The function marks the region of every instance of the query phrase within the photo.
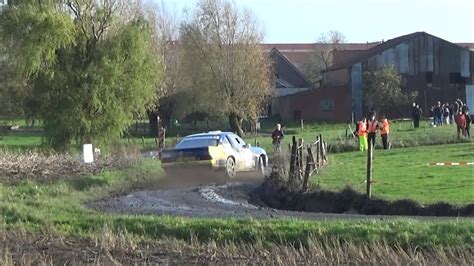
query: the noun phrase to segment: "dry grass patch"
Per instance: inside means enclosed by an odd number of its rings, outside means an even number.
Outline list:
[[[0,258],[0,265],[38,265],[93,264],[105,265],[118,264],[191,264],[216,263],[221,264],[273,264],[282,265],[317,264],[373,264],[396,265],[447,265],[451,264],[468,265],[474,261],[474,252],[472,248],[432,248],[420,249],[416,247],[410,248],[394,247],[382,242],[361,244],[345,243],[330,240],[322,242],[311,241],[307,247],[300,246],[276,244],[264,245],[260,242],[251,244],[238,244],[230,242],[224,244],[208,243],[201,243],[196,241],[186,242],[174,239],[167,239],[152,241],[148,241],[136,239],[124,233],[116,234],[104,227],[104,235],[94,238],[62,237],[50,233],[42,234],[31,234],[23,232],[0,231],[0,250],[3,254]]]
[[[66,153],[47,154],[37,151],[29,151],[22,153],[16,153],[6,150],[0,150],[0,183],[9,184],[17,184],[27,180],[39,182],[39,183],[50,182],[69,177],[80,175],[90,175],[97,174],[105,170],[118,169],[133,165],[140,157],[139,151],[132,149],[120,149],[109,155],[98,155],[94,163],[86,164],[81,161],[80,155],[73,155]]]

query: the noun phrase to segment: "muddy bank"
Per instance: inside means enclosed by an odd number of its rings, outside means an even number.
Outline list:
[[[321,190],[304,193],[289,190],[285,182],[271,174],[260,187],[253,192],[253,197],[261,201],[268,206],[275,209],[297,211],[331,213],[377,215],[432,216],[453,216],[474,217],[474,204],[470,204],[465,206],[456,206],[441,202],[425,206],[411,200],[405,200],[389,201],[375,198],[367,199],[365,195],[348,188],[340,192],[326,191]]]

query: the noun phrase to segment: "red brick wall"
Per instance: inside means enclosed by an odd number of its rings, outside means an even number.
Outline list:
[[[347,122],[351,120],[351,96],[350,88],[346,86],[339,86],[337,87],[325,87],[316,89],[306,92],[274,99],[272,106],[272,113],[274,114],[278,113],[284,121],[290,121],[294,120],[295,111],[300,111],[302,119],[311,121],[316,120],[334,121]],[[321,101],[325,100],[333,101],[333,106],[332,110],[321,110]]]

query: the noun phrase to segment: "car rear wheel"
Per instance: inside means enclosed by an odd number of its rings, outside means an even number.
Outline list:
[[[265,175],[265,171],[264,156],[260,156],[258,160],[257,170],[260,177],[264,177]]]
[[[226,161],[226,166],[225,173],[227,177],[231,178],[235,177],[236,171],[235,161],[232,157],[228,157]]]

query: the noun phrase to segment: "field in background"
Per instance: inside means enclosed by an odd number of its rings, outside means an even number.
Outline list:
[[[313,142],[317,134],[323,134],[329,146],[329,152],[334,153],[348,151],[353,151],[357,149],[357,144],[356,140],[349,137],[350,133],[348,124],[340,123],[313,122],[305,124],[302,130],[299,123],[294,123],[286,124],[283,129],[286,136],[283,142],[284,149],[290,144],[292,136],[304,139],[306,143]],[[450,144],[458,142],[457,138],[455,125],[450,125],[434,128],[430,127],[428,120],[421,121],[420,128],[416,129],[412,128],[411,121],[405,121],[393,122],[391,126],[391,137],[392,147],[396,148],[403,147],[413,147],[429,145]],[[42,142],[42,132],[38,132],[39,127],[36,127],[33,132],[12,132],[8,131],[0,132],[0,148],[15,149],[34,149],[39,147]],[[190,134],[209,131],[209,129],[216,130],[228,130],[228,124],[221,122],[211,123],[212,128],[208,128],[206,123],[190,124],[186,124],[171,128],[166,135],[166,146],[171,147],[182,137]],[[148,136],[148,126],[147,121],[142,120],[133,125],[121,142],[134,145],[143,150],[157,150],[154,138]],[[261,123],[262,128],[256,133],[247,133],[244,139],[249,143],[254,146],[256,142],[262,147],[266,149],[271,156],[273,153],[271,134],[277,121],[273,119],[263,119]],[[22,120],[17,120],[17,124],[21,126],[21,129],[28,129]],[[377,142],[378,148],[382,145],[379,137]],[[355,130],[355,126],[351,125],[352,130]]]
[[[449,202],[455,204],[463,204],[472,203],[474,199],[474,166],[431,166],[426,164],[433,162],[474,162],[474,145],[470,142],[461,144],[429,146],[387,150],[379,149],[374,150],[372,196],[391,200],[404,199],[411,199],[421,203]],[[347,186],[351,187],[361,192],[365,192],[366,168],[367,154],[362,152],[345,152],[347,153],[330,154],[328,165],[322,171],[320,176],[313,176],[313,183],[319,183],[322,189],[340,190]]]

